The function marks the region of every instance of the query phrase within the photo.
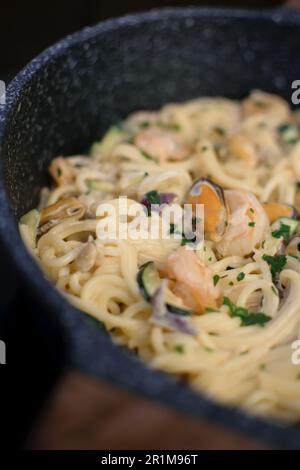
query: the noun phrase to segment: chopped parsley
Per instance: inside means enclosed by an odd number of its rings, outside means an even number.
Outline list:
[[[189,239],[184,236],[183,237],[181,241],[181,246],[184,246],[191,243],[194,243],[196,239],[196,235],[194,238],[190,239]]]
[[[148,128],[150,126],[150,122],[148,121],[142,121],[139,126],[141,128]]]
[[[151,204],[160,204],[160,197],[159,193],[155,190],[153,190],[146,193],[146,196],[148,200]]]
[[[181,129],[181,125],[177,123],[169,123],[159,122],[158,125],[162,128],[167,129],[173,131],[180,131]]]
[[[215,313],[216,311],[217,310],[209,307],[206,307],[205,309],[205,313]]]
[[[241,352],[240,351],[240,355],[245,355],[249,353],[249,350],[245,350]]]
[[[237,280],[238,282],[242,281],[245,277],[245,273],[244,272],[240,272],[237,276]]]
[[[262,363],[261,365],[260,363],[259,369],[261,370],[265,370],[266,368],[266,364]]]
[[[58,177],[60,177],[62,175],[62,171],[60,167],[58,167],[56,171]]]
[[[167,128],[174,131],[180,131],[181,129],[181,128],[180,124],[176,123],[171,123],[167,125]]]
[[[252,227],[256,227],[255,226],[256,223],[252,221],[253,222],[249,222],[248,225],[248,226]]]
[[[253,208],[252,207],[249,209],[251,213],[254,213],[255,212]]]
[[[226,130],[222,127],[215,127],[214,129],[219,135],[224,136],[226,134]]]
[[[289,225],[285,224],[282,222],[280,222],[280,226],[279,229],[277,229],[271,232],[271,235],[275,238],[281,238],[281,236],[284,240],[284,241],[288,242],[290,238],[291,227]]]
[[[296,185],[296,190],[299,191],[300,189],[300,181],[298,181],[294,184]]]
[[[176,352],[180,354],[184,353],[185,352],[184,347],[182,344],[177,344],[174,349],[175,349]]]
[[[146,207],[148,216],[152,215],[151,214],[151,205],[160,205],[161,202],[159,193],[155,190],[153,190],[146,193],[141,202],[145,207]]]
[[[267,262],[270,267],[271,272],[273,279],[281,272],[286,264],[287,260],[287,259],[285,255],[277,255],[273,256],[265,254],[262,257],[263,260]]]
[[[201,150],[204,151],[205,151],[209,148],[206,146],[202,146]]]
[[[143,151],[141,151],[141,153],[146,160],[150,160],[156,162],[157,164],[157,160],[155,158]]]
[[[257,100],[254,102],[256,107],[260,108],[264,108],[266,105],[266,103],[262,101]]]
[[[216,274],[216,275],[213,276],[213,279],[214,285],[218,285],[216,284],[220,281],[219,280],[224,278],[228,276],[227,275],[221,276],[220,276]]]
[[[233,286],[234,284],[233,280],[232,282],[231,280],[229,283],[229,286]]]
[[[271,320],[271,317],[262,313],[253,313],[249,312],[246,308],[235,305],[228,297],[224,297],[223,304],[224,305],[228,306],[230,313],[231,317],[239,317],[241,321],[242,326],[246,326],[259,325],[263,327],[267,322]]]
[[[294,254],[289,252],[288,255],[289,256],[297,260],[299,260],[298,256],[294,255]]]

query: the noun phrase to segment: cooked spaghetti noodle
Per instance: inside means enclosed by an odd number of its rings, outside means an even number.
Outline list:
[[[255,90],[249,97],[240,102],[219,98],[202,98],[181,104],[170,104],[155,112],[137,112],[109,130],[99,143],[93,144],[90,155],[54,158],[49,169],[55,183],[54,188],[42,190],[40,209],[29,212],[20,220],[20,231],[25,242],[48,276],[73,305],[102,322],[117,344],[125,345],[154,367],[184,378],[195,388],[222,402],[243,407],[252,412],[292,422],[300,421],[300,365],[292,361],[292,344],[300,338],[300,233],[297,210],[300,206],[300,145],[299,116],[279,97]],[[150,222],[154,214],[147,204],[153,202],[204,204],[204,241],[196,248],[188,250],[189,241],[182,239],[100,239],[96,235],[98,221],[97,208],[109,201],[117,208],[118,196],[127,196],[129,204],[138,203],[146,205]],[[169,231],[177,231],[173,223]]]

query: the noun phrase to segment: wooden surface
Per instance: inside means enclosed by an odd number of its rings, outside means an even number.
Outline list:
[[[58,384],[40,416],[28,440],[28,447],[38,449],[143,449],[147,450],[156,449],[264,449],[265,445],[254,440],[234,433],[217,425],[203,421],[193,419],[166,407],[127,393],[98,380],[87,377],[77,372],[70,372]],[[294,7],[300,7],[300,0],[289,0],[288,4]]]
[[[123,450],[204,449],[262,449],[266,447],[259,443],[207,422],[193,419],[166,407],[127,393],[98,380],[92,379],[76,372],[72,372],[65,376],[57,386],[52,396],[46,405],[28,441],[27,447],[33,449],[81,449],[110,450],[119,449]]]

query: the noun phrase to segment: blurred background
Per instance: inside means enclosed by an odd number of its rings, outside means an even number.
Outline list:
[[[194,449],[261,449],[264,445],[244,436],[239,436],[220,427],[204,421],[194,420],[175,411],[127,393],[102,382],[73,371],[62,375],[40,411],[37,398],[40,394],[40,390],[26,390],[24,383],[20,384],[23,399],[18,410],[18,425],[16,443],[27,448],[42,449]],[[203,5],[214,6],[260,8],[278,7],[286,2],[278,0],[229,0],[225,1],[159,0],[111,0],[107,1],[95,0],[74,0],[70,1],[56,0],[47,1],[33,0],[21,1],[11,0],[0,5],[1,26],[0,31],[0,79],[8,82],[21,68],[46,47],[68,34],[99,21],[127,13],[165,6]],[[42,345],[36,339],[32,354],[42,350]],[[300,0],[290,0],[287,4],[300,8]]]

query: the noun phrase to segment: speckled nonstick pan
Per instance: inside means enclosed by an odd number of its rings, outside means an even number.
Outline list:
[[[193,391],[186,385],[165,374],[152,370],[130,353],[114,344],[104,331],[87,322],[82,313],[70,306],[50,284],[26,251],[18,234],[17,221],[20,215],[36,205],[40,189],[46,182],[46,170],[52,156],[84,151],[112,124],[134,110],[157,108],[170,101],[182,101],[202,95],[221,95],[233,98],[242,98],[250,89],[259,88],[290,98],[292,81],[300,78],[299,44],[300,40],[300,16],[291,10],[281,9],[269,12],[187,8],[183,9],[167,9],[129,16],[104,22],[68,37],[47,50],[29,64],[10,84],[7,91],[7,106],[0,108],[1,171],[0,190],[0,236],[6,253],[23,287],[30,295],[33,308],[40,311],[37,327],[55,350],[58,334],[63,336],[66,344],[67,356],[61,360],[65,368],[76,367],[88,374],[102,378],[132,391],[158,400],[194,416],[209,418],[279,447],[300,448],[300,426],[286,426],[245,414],[242,410],[233,409],[216,403]]]

